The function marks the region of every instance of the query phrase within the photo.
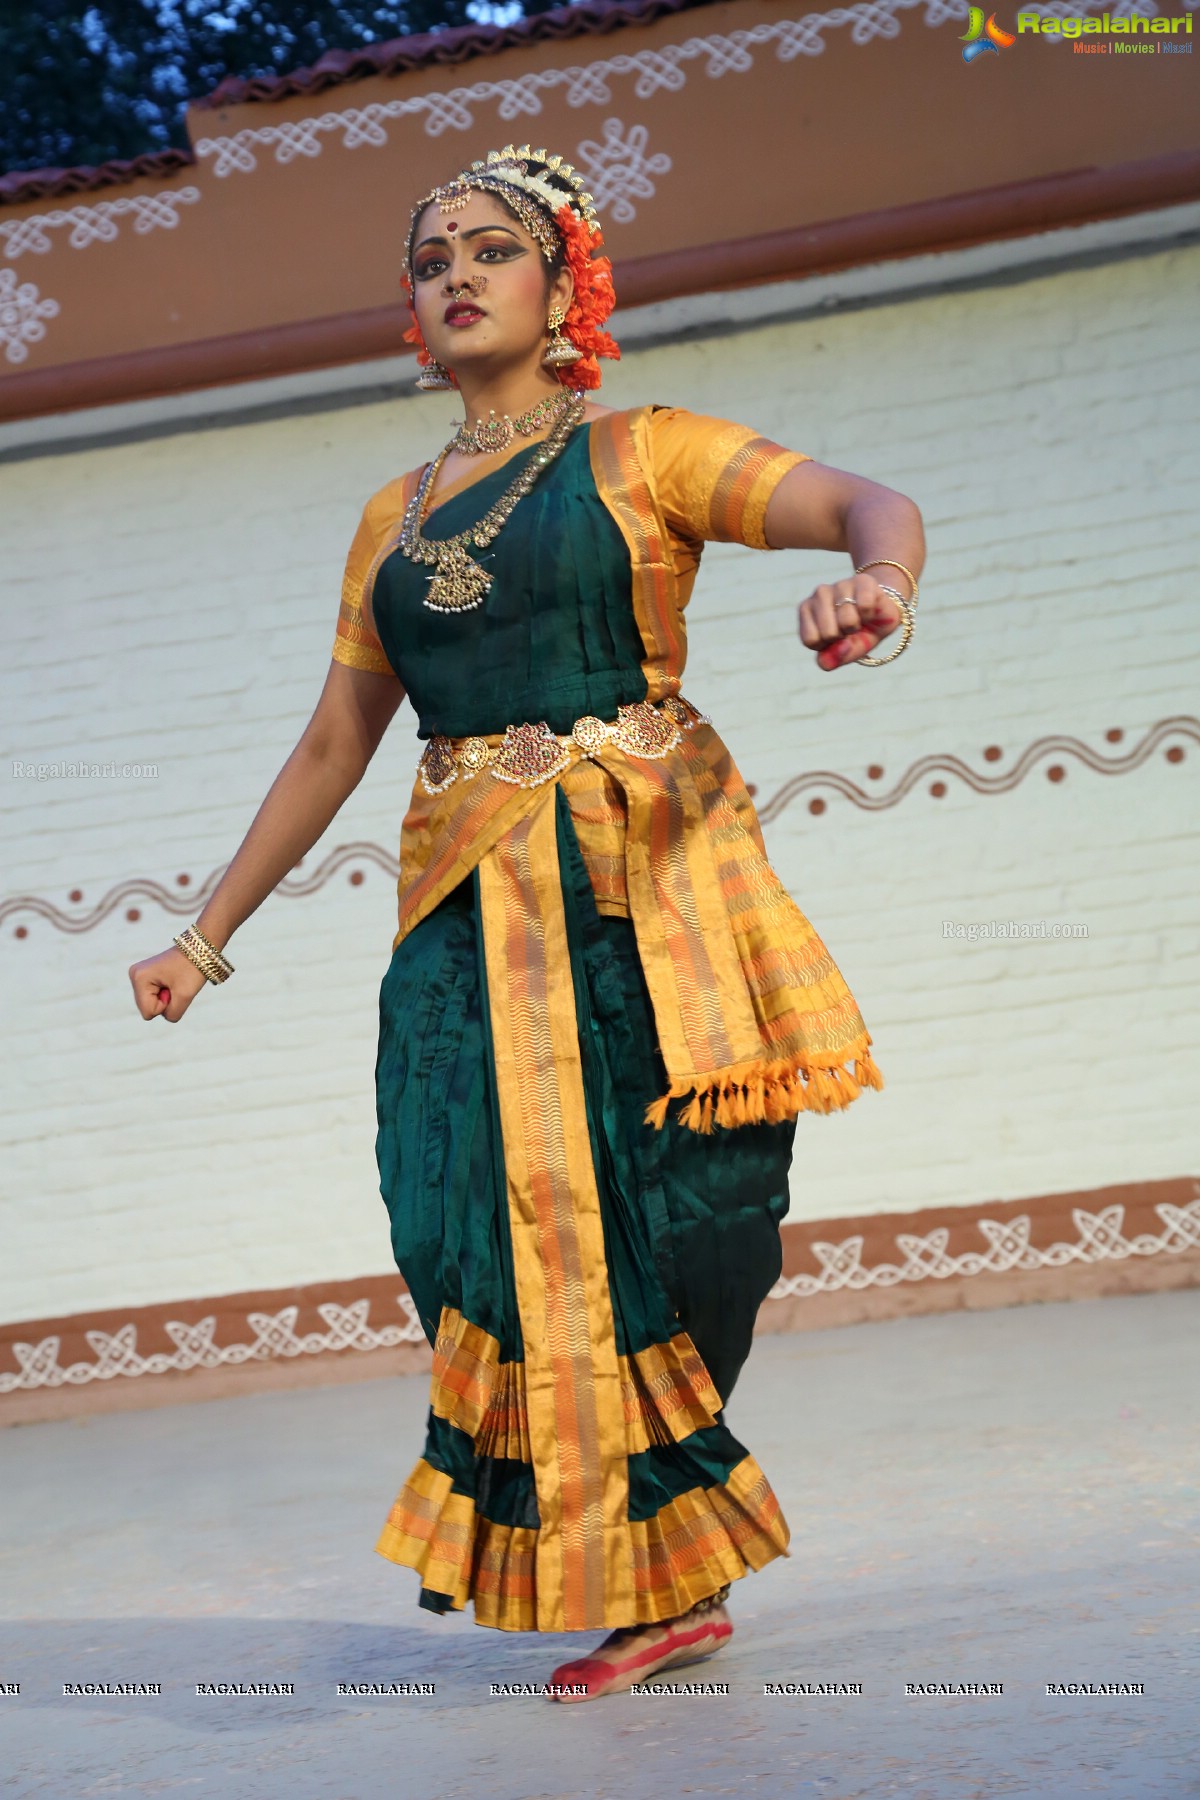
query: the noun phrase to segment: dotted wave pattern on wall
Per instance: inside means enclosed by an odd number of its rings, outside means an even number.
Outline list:
[[[1091,773],[1113,776],[1134,772],[1159,751],[1169,765],[1184,762],[1186,741],[1200,746],[1200,718],[1181,714],[1155,722],[1130,750],[1108,754],[1073,736],[1055,735],[1035,739],[1008,767],[994,774],[982,773],[956,754],[935,753],[914,760],[889,788],[866,787],[837,771],[813,770],[792,777],[757,807],[759,820],[766,825],[807,794],[809,814],[820,816],[830,804],[820,789],[869,813],[899,805],[923,784],[929,798],[943,798],[952,779],[983,797],[1010,793],[1041,766],[1050,782],[1062,783],[1072,760]],[[29,914],[63,933],[82,933],[95,928],[122,906],[128,923],[141,919],[139,902],[152,904],[169,914],[195,917],[215,889],[225,869],[212,870],[198,885],[189,873],[178,873],[173,886],[150,877],[129,877],[115,884],[89,907],[82,889],[71,889],[66,906],[43,896],[24,894],[0,902],[0,927],[9,926],[15,938],[29,937]],[[378,868],[394,883],[400,870],[394,854],[368,841],[336,846],[311,873],[300,874],[304,861],[274,890],[278,895],[301,899],[322,890],[345,868],[350,885],[362,885],[367,864]],[[996,764],[1004,757],[1003,747],[991,743],[981,752],[984,763]],[[1114,746],[1124,742],[1124,728],[1107,729],[1104,742]],[[886,770],[874,762],[866,770],[870,783],[882,782]]]

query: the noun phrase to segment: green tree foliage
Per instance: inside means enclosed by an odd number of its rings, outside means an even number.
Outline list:
[[[479,21],[506,23],[519,16],[546,11],[564,0],[518,0],[495,7],[484,0],[401,0],[397,5],[368,0],[94,0],[0,0],[0,169],[8,171],[98,163],[188,143],[183,121],[185,102],[211,92],[227,75],[265,76],[312,65],[327,49],[351,50],[371,42]]]

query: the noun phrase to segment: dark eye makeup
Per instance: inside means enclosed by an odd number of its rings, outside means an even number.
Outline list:
[[[498,252],[504,260],[509,260],[513,257],[525,253],[522,246],[497,243],[491,243],[482,245],[476,253],[477,257],[481,257],[490,252]],[[434,272],[437,267],[447,260],[436,252],[419,261],[415,273],[418,280],[423,279]]]

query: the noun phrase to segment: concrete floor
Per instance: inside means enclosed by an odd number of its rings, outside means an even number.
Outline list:
[[[4,1793],[67,1800],[127,1794],[221,1800],[576,1800],[750,1794],[844,1800],[897,1794],[918,1799],[1169,1800],[1200,1794],[1197,1573],[1200,1290],[906,1320],[758,1341],[730,1410],[730,1421],[772,1478],[793,1531],[792,1557],[734,1587],[735,1641],[720,1657],[674,1678],[729,1682],[728,1696],[617,1697],[576,1708],[488,1694],[489,1681],[542,1681],[562,1653],[599,1640],[507,1636],[417,1611],[416,1577],[373,1554],[378,1527],[421,1446],[427,1379],[397,1379],[13,1429],[0,1437],[4,1457],[0,1681],[20,1681],[21,1695],[2,1699]],[[157,1698],[64,1698],[64,1680],[161,1680]],[[199,1698],[201,1680],[294,1681],[294,1698]],[[432,1698],[338,1698],[337,1681],[435,1681]],[[862,1682],[861,1697],[766,1698],[764,1681]],[[1003,1682],[1001,1697],[908,1697],[905,1682]],[[1144,1682],[1143,1696],[1046,1696],[1050,1681]]]

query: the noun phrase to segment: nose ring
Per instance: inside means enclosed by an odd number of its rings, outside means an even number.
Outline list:
[[[464,289],[473,294],[481,292],[486,288],[488,280],[487,275],[477,275],[465,279],[457,284],[446,283],[446,290],[452,294]]]

